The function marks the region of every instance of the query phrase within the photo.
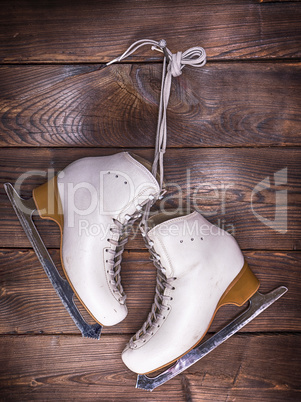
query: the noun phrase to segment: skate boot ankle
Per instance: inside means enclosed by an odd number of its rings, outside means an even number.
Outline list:
[[[123,361],[129,369],[137,373],[148,373],[170,364],[198,344],[207,332],[218,309],[225,304],[243,305],[257,290],[259,286],[259,282],[248,266],[235,239],[225,231],[213,225],[197,212],[167,220],[161,217],[161,222],[148,232],[145,238],[146,244],[157,271],[157,281],[154,302],[147,319],[140,330],[132,337],[122,354]]]
[[[37,210],[42,218],[51,219],[57,222],[61,231],[61,262],[65,275],[79,300],[94,319],[99,323],[107,326],[117,324],[127,316],[126,297],[121,282],[120,270],[122,255],[128,236],[127,227],[141,215],[141,210],[145,204],[156,199],[160,192],[158,183],[149,170],[144,166],[149,163],[141,159],[144,165],[127,152],[123,152],[110,156],[83,158],[72,163],[68,166],[49,182],[35,189],[33,195]]]

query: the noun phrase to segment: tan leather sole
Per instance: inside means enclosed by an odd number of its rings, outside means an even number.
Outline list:
[[[246,260],[240,272],[234,279],[225,291],[219,301],[209,324],[207,329],[203,335],[192,347],[182,354],[176,358],[169,362],[151,371],[144,373],[138,373],[141,374],[148,374],[153,373],[161,369],[170,365],[176,361],[198,345],[202,341],[209,329],[216,314],[220,307],[229,304],[233,304],[237,306],[241,306],[251,298],[255,294],[258,289],[260,285],[258,280],[249,267]]]

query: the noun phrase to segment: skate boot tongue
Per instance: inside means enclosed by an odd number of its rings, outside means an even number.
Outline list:
[[[160,262],[162,271],[167,278],[171,278],[180,273],[176,272],[171,262],[172,260],[172,255],[169,255],[172,249],[169,247],[171,242],[177,237],[179,242],[183,241],[181,235],[184,235],[188,226],[184,224],[191,219],[188,218],[197,213],[194,212],[188,215],[184,211],[181,213],[175,214],[171,216],[167,216],[163,213],[154,216],[149,219],[147,224],[148,228],[151,228],[145,237],[145,240],[151,254]],[[192,233],[194,232],[190,229],[187,229]]]

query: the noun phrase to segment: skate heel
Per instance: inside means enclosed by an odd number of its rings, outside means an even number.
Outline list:
[[[260,284],[258,280],[251,270],[246,261],[241,271],[228,287],[219,302],[218,307],[227,304],[233,304],[238,306],[242,306],[246,301],[250,299],[253,294],[258,290]]]
[[[41,218],[45,219],[49,219],[55,221],[59,225],[62,231],[63,225],[63,212],[61,203],[58,191],[57,181],[57,177],[53,177],[50,181],[38,187],[33,190],[33,198],[38,212]]]

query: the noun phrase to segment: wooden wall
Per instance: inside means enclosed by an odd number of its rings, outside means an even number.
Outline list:
[[[301,4],[297,1],[216,0],[210,1],[157,0],[97,1],[12,1],[0,1],[0,204],[1,214],[0,239],[0,401],[58,400],[147,401],[300,401],[300,361],[301,307],[300,262],[301,258],[300,169],[301,146],[300,125],[301,88],[300,73],[301,43]],[[104,63],[118,56],[136,39],[166,39],[169,48],[174,52],[199,45],[206,49],[208,61],[205,67],[198,69],[186,67],[180,77],[173,79],[168,115],[168,148],[165,161],[169,197],[166,208],[177,208],[179,201],[175,183],[180,185],[185,207],[197,206],[210,221],[232,230],[254,272],[261,281],[261,291],[266,292],[280,285],[287,285],[289,292],[240,332],[198,363],[151,394],[135,389],[135,376],[122,363],[120,354],[129,338],[144,322],[153,300],[156,274],[141,239],[137,237],[129,242],[124,257],[122,276],[128,298],[129,316],[118,326],[104,328],[100,341],[83,339],[54,292],[14,214],[4,192],[3,183],[16,181],[27,170],[58,171],[73,161],[84,156],[108,155],[126,149],[152,160],[160,86],[161,56],[147,49],[135,54],[124,63],[103,68]],[[59,231],[53,222],[36,222],[55,261],[59,265]],[[274,220],[276,195],[279,190],[287,191],[287,205],[280,208],[280,222],[276,228],[265,225],[258,217]],[[237,308],[227,307],[220,310],[211,328],[211,333],[219,329],[237,313]],[[38,175],[25,180],[21,195],[29,197],[33,188],[46,180]],[[270,177],[270,188],[254,195],[255,185]],[[275,183],[275,173],[283,170],[284,184]]]

